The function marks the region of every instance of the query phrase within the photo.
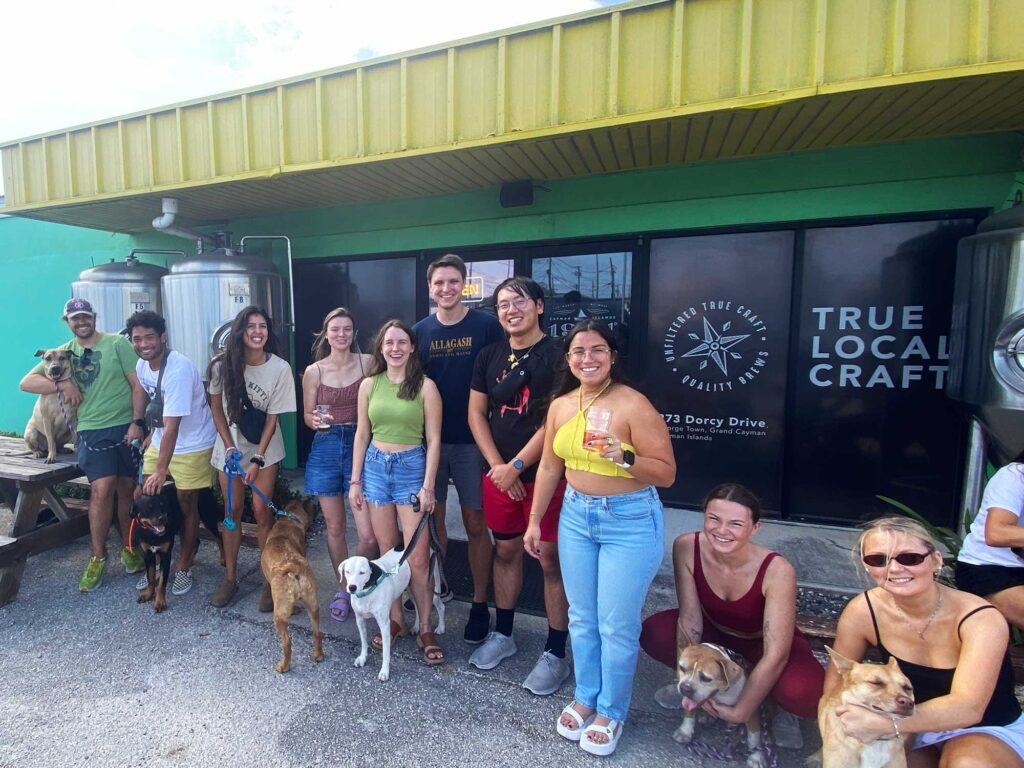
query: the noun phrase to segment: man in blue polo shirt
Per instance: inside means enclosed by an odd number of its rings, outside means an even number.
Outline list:
[[[436,498],[435,510],[442,546],[447,548],[447,534],[445,530],[445,504],[449,479],[456,485],[468,540],[468,557],[473,580],[473,602],[463,638],[472,645],[484,642],[490,628],[490,614],[486,604],[492,557],[492,545],[482,510],[482,480],[485,464],[468,424],[469,393],[476,356],[484,347],[504,339],[504,333],[496,317],[485,312],[467,307],[461,302],[466,276],[465,262],[456,254],[447,254],[427,266],[428,291],[437,305],[437,313],[424,319],[414,326],[417,343],[427,374],[438,386],[443,401],[440,461],[433,488]]]

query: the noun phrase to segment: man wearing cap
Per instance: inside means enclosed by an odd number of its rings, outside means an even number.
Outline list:
[[[20,390],[34,394],[54,394],[55,389],[70,404],[79,404],[77,419],[77,461],[90,483],[89,521],[92,553],[79,584],[81,592],[88,592],[101,586],[106,563],[106,543],[115,503],[122,536],[128,535],[136,472],[129,443],[143,437],[142,413],[133,414],[133,392],[140,387],[135,370],[137,358],[128,340],[120,334],[101,333],[96,330],[96,314],[89,301],[74,297],[65,304],[63,317],[74,337],[60,347],[71,352],[73,379],[55,384],[43,374],[43,365],[39,364],[21,380]],[[142,556],[122,546],[120,555],[126,571],[131,574],[143,570]]]

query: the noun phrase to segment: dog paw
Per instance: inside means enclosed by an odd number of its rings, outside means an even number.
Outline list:
[[[273,668],[279,673],[285,673],[289,671],[290,667],[290,663],[283,661],[279,661]]]
[[[318,652],[314,652],[311,656],[311,661],[318,663],[322,662],[325,657],[324,652],[320,651]]]
[[[354,666],[358,668],[364,667],[366,663],[367,659],[367,654],[362,654],[354,660]]]
[[[157,601],[154,605],[154,609],[156,613],[162,613],[167,609],[167,605],[166,601]]]
[[[683,744],[687,744],[691,742],[693,734],[687,730],[686,730],[684,726],[681,726],[673,732],[672,737],[677,743]]]
[[[769,762],[763,749],[757,749],[759,750],[752,751],[748,757],[746,763],[747,768],[769,768]]]
[[[148,589],[141,594],[137,598],[136,602],[140,604],[148,602],[153,599],[154,595]]]
[[[56,462],[56,457],[54,456],[49,456],[49,455],[45,458],[44,463],[48,464],[52,464]]]
[[[389,680],[389,671],[384,670],[382,669],[378,675],[378,680],[384,682]]]

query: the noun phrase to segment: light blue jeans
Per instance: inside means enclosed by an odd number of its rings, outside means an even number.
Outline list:
[[[564,585],[569,604],[569,630],[572,646],[576,685],[575,700],[609,718],[624,722],[629,708],[638,652],[642,610],[648,589],[662,562],[664,547],[663,507],[653,486],[631,493],[608,496],[588,496],[568,486],[566,490],[559,523],[558,548]]]

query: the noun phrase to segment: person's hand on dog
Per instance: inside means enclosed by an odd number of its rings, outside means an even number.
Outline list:
[[[837,706],[836,713],[847,734],[865,744],[872,743],[880,738],[893,735],[895,730],[892,720],[888,717],[877,714],[863,707],[852,705]]]
[[[524,549],[528,554],[536,559],[540,559],[540,548],[541,534],[539,521],[532,518],[531,519],[523,538],[523,543]]]
[[[742,700],[736,706],[729,706],[717,703],[712,699],[708,699],[702,706],[703,709],[718,718],[727,722],[737,724],[744,724],[748,722],[753,714],[753,708],[743,704]]]
[[[76,407],[81,404],[84,398],[81,391],[71,379],[66,379],[57,384],[57,388],[61,394],[63,399],[68,406]]]
[[[508,494],[513,500],[520,501],[525,497],[525,489],[519,479],[521,473],[510,463],[505,463],[496,465],[488,471],[487,475],[498,489]]]
[[[147,495],[159,495],[166,480],[167,476],[166,470],[161,470],[158,466],[145,480],[142,486],[142,492]]]

